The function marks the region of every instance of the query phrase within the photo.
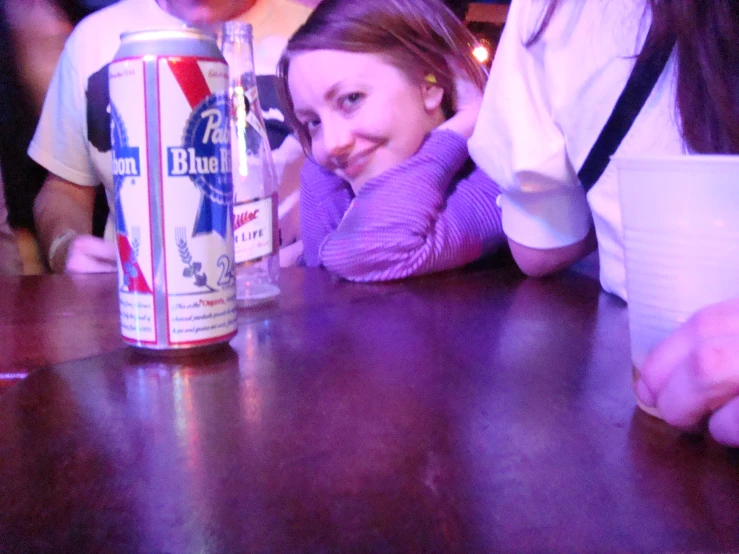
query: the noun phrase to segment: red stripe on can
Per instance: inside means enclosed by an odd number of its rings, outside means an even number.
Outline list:
[[[186,97],[188,102],[193,109],[212,93],[196,59],[190,58],[169,58],[168,63],[176,80]]]

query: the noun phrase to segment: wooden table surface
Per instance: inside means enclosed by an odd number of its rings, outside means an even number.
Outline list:
[[[572,273],[546,280],[525,280],[508,267],[453,272],[384,285],[358,285],[335,280],[322,270],[285,270],[279,303],[241,314],[239,334],[226,348],[202,357],[170,358],[142,355],[120,343],[114,276],[2,278],[0,282],[0,373],[27,375],[0,395],[0,552],[157,553],[328,552],[739,552],[739,454],[702,437],[686,436],[636,410],[631,386],[626,309],[622,302],[600,291],[597,281]]]

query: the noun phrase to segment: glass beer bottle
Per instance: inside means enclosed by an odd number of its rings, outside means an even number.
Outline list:
[[[252,36],[252,25],[240,22],[226,22],[222,29],[222,53],[229,67],[229,97],[233,183],[234,187],[233,219],[237,305],[243,306],[255,305],[274,299],[279,293],[279,246],[277,181],[267,134],[259,102],[253,55]]]

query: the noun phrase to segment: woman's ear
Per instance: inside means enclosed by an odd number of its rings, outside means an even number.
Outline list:
[[[421,84],[421,88],[422,98],[427,112],[431,113],[441,108],[444,94],[444,89],[438,85],[434,76],[430,74],[424,80]]]

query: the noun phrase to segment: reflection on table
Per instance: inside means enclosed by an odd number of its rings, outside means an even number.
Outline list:
[[[707,439],[685,436],[636,410],[631,386],[626,311],[622,302],[600,291],[597,281],[571,272],[548,280],[525,280],[512,268],[481,268],[379,285],[359,285],[339,281],[320,270],[290,269],[284,273],[280,302],[241,314],[239,334],[226,348],[202,357],[165,358],[141,354],[120,344],[114,279],[46,276],[2,281],[13,297],[0,300],[0,348],[6,353],[1,370],[30,372],[0,396],[0,552],[493,552],[730,551],[739,549],[738,456]]]

